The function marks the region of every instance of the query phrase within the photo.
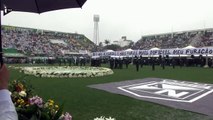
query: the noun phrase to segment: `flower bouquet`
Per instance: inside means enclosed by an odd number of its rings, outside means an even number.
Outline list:
[[[25,81],[15,80],[9,85],[9,90],[11,91],[11,95],[12,101],[13,101],[17,111],[19,120],[71,120],[72,118],[72,116],[68,113],[63,114],[63,105],[60,105],[60,106],[53,101],[54,100],[49,100],[45,101],[40,97],[36,95],[35,97],[34,92],[32,86],[28,85]]]

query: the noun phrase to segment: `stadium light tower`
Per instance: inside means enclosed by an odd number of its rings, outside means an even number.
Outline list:
[[[99,15],[94,15],[93,19],[94,23],[94,32],[93,41],[97,46],[99,43],[99,29],[98,25],[99,19],[100,21]]]

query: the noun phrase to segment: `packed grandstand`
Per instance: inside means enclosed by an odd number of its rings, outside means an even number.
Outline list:
[[[183,48],[190,45],[196,47],[202,47],[213,46],[213,29],[203,29],[201,30],[195,30],[189,31],[177,32],[162,34],[151,35],[143,36],[142,37],[139,41],[137,41],[133,48],[134,49],[149,49],[154,48],[156,47],[161,49],[176,48]]]
[[[66,54],[78,53],[80,51],[88,51],[93,52],[97,50],[97,46],[90,40],[84,35],[75,33],[66,33],[54,31],[42,30],[38,29],[26,28],[10,26],[2,26],[2,35],[3,49],[14,49],[23,54],[29,56],[62,56]],[[203,29],[201,30],[193,30],[189,31],[177,32],[163,34],[149,35],[141,37],[141,39],[136,42],[132,47],[133,50],[147,50],[156,47],[161,49],[178,48],[182,48],[191,45],[195,47],[202,47],[213,46],[213,29]]]
[[[2,34],[3,49],[15,49],[19,52],[26,55],[31,56],[58,56],[71,53],[79,52],[79,50],[87,50],[91,51],[95,48],[95,44],[92,42],[85,36],[81,34],[73,33],[67,33],[52,31],[35,29],[18,27],[10,26],[2,26],[2,31],[1,36]]]

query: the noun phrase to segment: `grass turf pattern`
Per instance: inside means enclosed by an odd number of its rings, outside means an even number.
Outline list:
[[[174,70],[172,67],[168,67],[164,70],[156,65],[155,71],[152,71],[151,66],[145,66],[137,72],[135,66],[130,65],[128,69],[115,69],[113,75],[106,76],[102,77],[88,78],[40,78],[32,76],[28,76],[25,78],[35,89],[36,93],[40,96],[45,99],[53,99],[59,103],[65,102],[65,111],[70,112],[73,117],[73,120],[93,120],[93,118],[103,116],[109,117],[110,115],[118,120],[213,120],[213,119],[208,116],[177,109],[164,106],[131,98],[125,96],[113,94],[106,92],[86,87],[89,85],[102,83],[115,82],[129,80],[140,79],[150,77],[164,78],[197,82],[208,83],[213,83],[213,69],[208,67],[208,69],[196,67],[182,67],[184,68],[176,67]],[[24,75],[16,70],[10,69],[11,80],[16,79]]]

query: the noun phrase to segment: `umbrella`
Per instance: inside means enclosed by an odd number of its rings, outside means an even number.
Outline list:
[[[44,12],[56,10],[70,8],[81,8],[86,1],[87,0],[1,0],[1,10],[3,10],[5,14],[10,11],[12,10],[13,11],[28,12],[39,13],[39,14]],[[2,42],[0,37],[0,59],[1,65],[3,64],[2,51]],[[1,18],[0,20],[0,27],[1,25]],[[1,26],[0,28],[0,33],[1,31]]]

